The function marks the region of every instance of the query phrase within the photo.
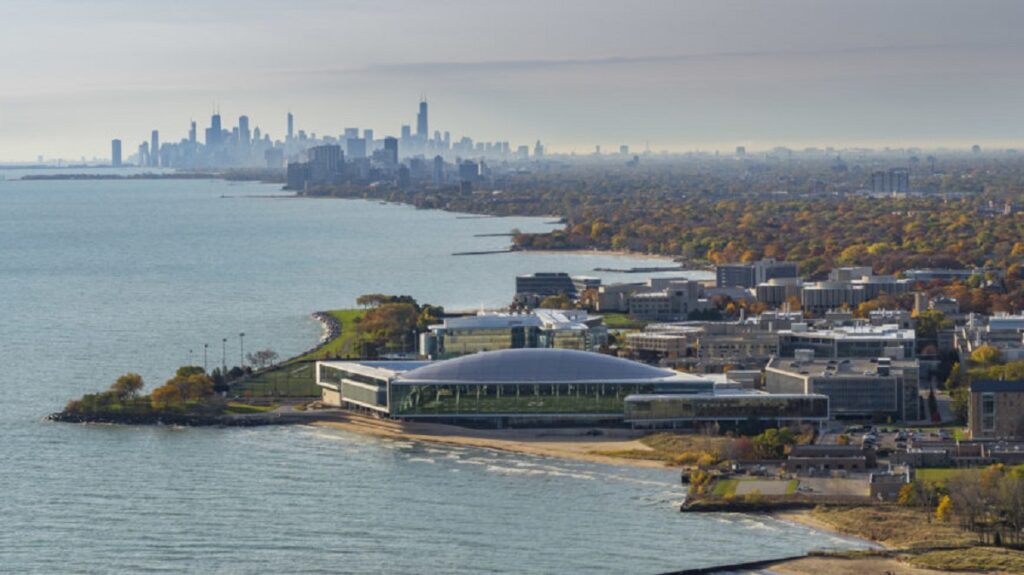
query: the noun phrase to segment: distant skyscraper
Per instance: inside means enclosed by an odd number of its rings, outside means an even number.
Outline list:
[[[211,122],[210,126],[206,131],[206,135],[205,142],[207,147],[214,147],[219,146],[222,141],[222,135],[221,118],[219,114],[213,114],[211,117]]]
[[[411,138],[411,127],[408,125],[401,125],[401,139],[404,141],[409,141]]]
[[[350,139],[357,139],[359,136],[359,128],[345,128],[343,137],[347,140]]]
[[[422,100],[419,105],[419,111],[417,115],[417,137],[423,140],[428,139],[428,105],[426,101]]]
[[[367,143],[368,150],[372,148],[372,144],[374,140],[374,129],[363,129],[364,138]]]
[[[534,151],[534,157],[538,159],[542,158],[544,155],[544,147],[539,139],[535,144]]]
[[[122,166],[122,143],[120,139],[113,139],[111,143],[111,165],[116,168]]]
[[[619,154],[622,155],[628,155],[629,153],[629,146],[627,145],[620,145],[619,150]]]
[[[159,130],[153,130],[151,134],[150,153],[150,160],[149,165],[153,167],[159,166],[159,152],[160,148],[159,143]]]
[[[249,118],[244,115],[239,117],[238,124],[238,136],[239,144],[246,146],[250,144],[252,138],[249,126]]]
[[[396,165],[398,162],[398,148],[399,144],[397,139],[389,136],[384,139],[384,148],[387,161],[392,165]]]
[[[362,159],[366,157],[366,141],[360,138],[346,139],[346,152],[349,158],[354,160],[358,159]]]
[[[287,118],[287,141],[291,141],[294,136],[294,118],[292,113],[288,111]]]
[[[191,121],[190,125],[189,136],[189,141],[192,145],[197,143],[197,125],[195,121]]]
[[[138,149],[138,166],[143,167],[148,166],[150,162],[149,146],[148,142],[143,141],[140,145]]]
[[[444,160],[441,155],[436,155],[433,161],[432,179],[435,185],[441,185],[444,181]]]

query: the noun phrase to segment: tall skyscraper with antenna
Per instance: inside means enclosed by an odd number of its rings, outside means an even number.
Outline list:
[[[428,105],[425,99],[422,99],[419,105],[419,111],[417,115],[417,130],[416,132],[417,138],[424,141],[428,139]]]
[[[286,140],[289,141],[293,140],[294,134],[294,118],[292,113],[288,111],[287,118],[287,136]]]

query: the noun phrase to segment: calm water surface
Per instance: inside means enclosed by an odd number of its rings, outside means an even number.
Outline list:
[[[515,274],[536,271],[590,272],[595,267],[627,267],[652,264],[635,258],[530,254],[452,257],[451,252],[502,248],[509,239],[475,235],[551,227],[537,218],[469,218],[371,202],[274,198],[276,187],[215,181],[17,182],[0,180],[0,476],[0,572],[9,573],[554,573],[648,573],[790,554],[819,546],[848,545],[828,535],[764,519],[739,516],[686,516],[675,511],[683,493],[676,474],[383,440],[303,427],[244,430],[137,428],[51,424],[41,418],[71,398],[103,387],[126,370],[140,371],[150,385],[163,381],[180,363],[201,363],[203,343],[210,343],[209,364],[221,362],[221,338],[228,337],[228,360],[238,362],[238,332],[246,332],[245,349],[272,347],[285,357],[311,346],[320,333],[310,311],[349,306],[362,292],[404,293],[453,308],[502,305],[510,299]]]

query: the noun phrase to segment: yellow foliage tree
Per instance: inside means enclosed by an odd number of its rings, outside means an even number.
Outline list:
[[[948,522],[952,519],[953,505],[952,499],[948,495],[944,495],[940,500],[935,512],[936,519],[941,522]]]

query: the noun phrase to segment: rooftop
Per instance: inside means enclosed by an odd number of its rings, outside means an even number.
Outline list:
[[[811,376],[854,376],[877,373],[879,362],[879,358],[842,358],[838,359],[818,358],[808,361],[802,361],[792,358],[775,357],[768,363],[767,368],[792,373]],[[889,362],[890,369],[894,372],[899,372],[905,369],[916,369],[920,366],[918,360],[904,360],[884,358]]]
[[[482,352],[453,359],[435,362],[402,374],[396,382],[405,384],[430,383],[537,383],[602,382],[700,382],[707,381],[702,378],[607,355],[564,349],[538,348],[526,348]]]

